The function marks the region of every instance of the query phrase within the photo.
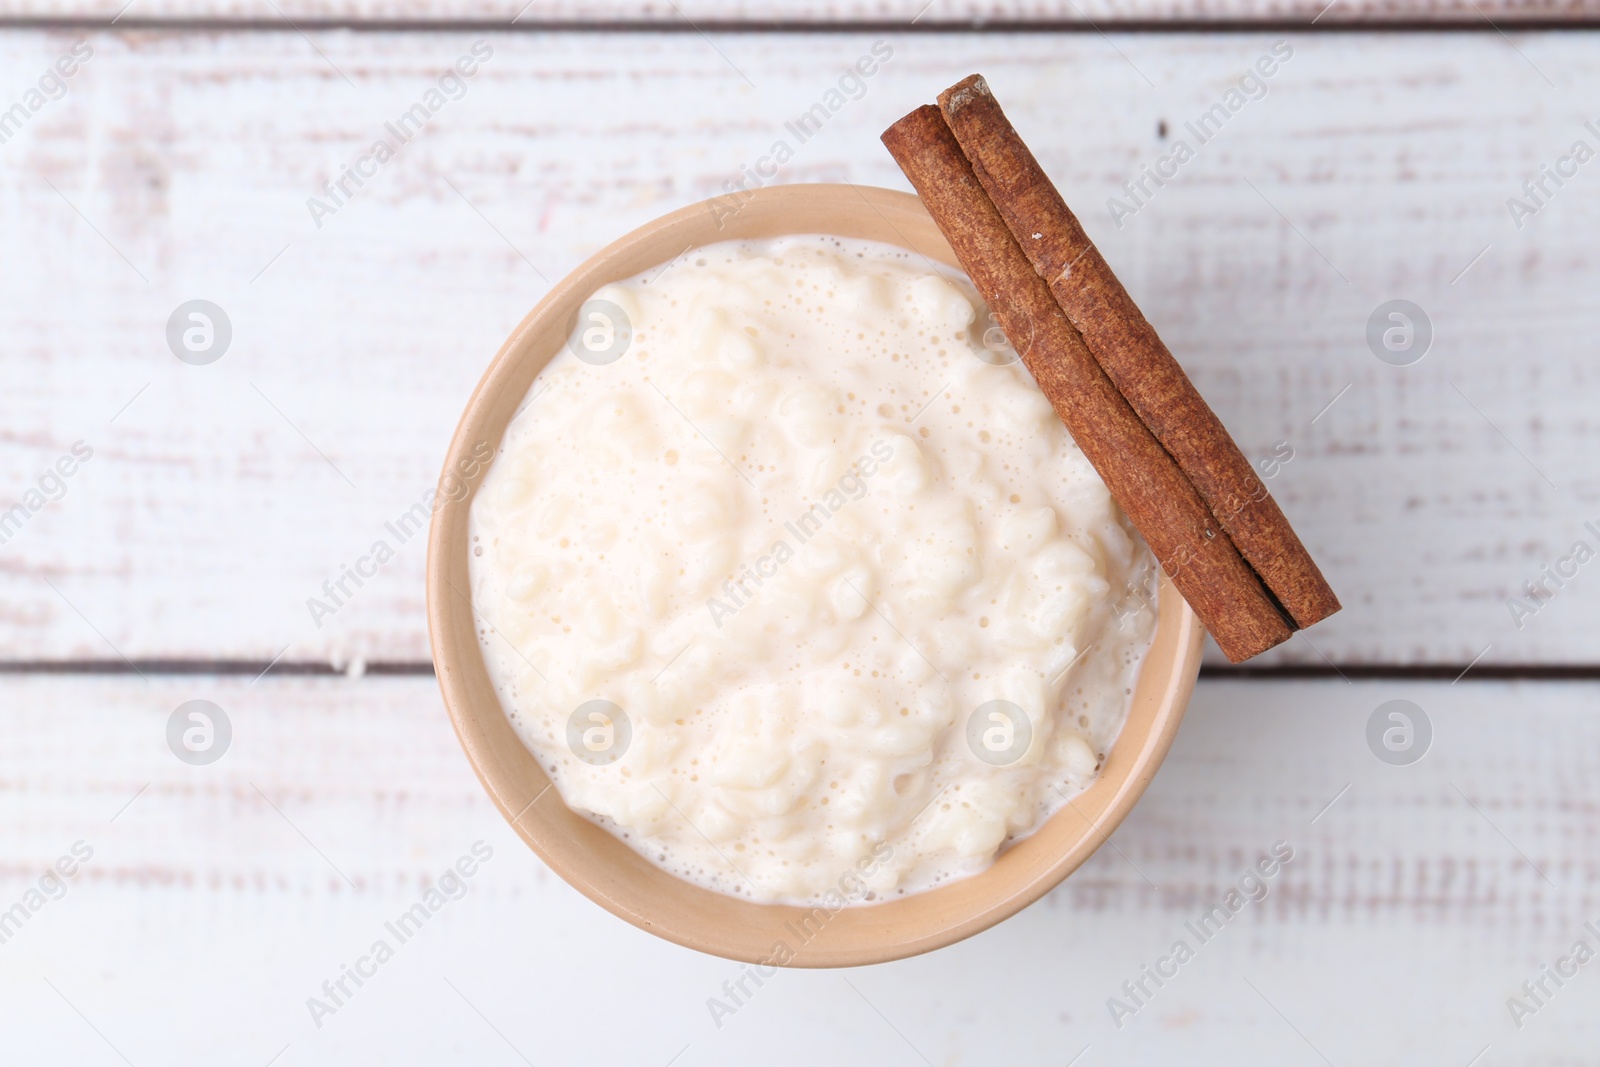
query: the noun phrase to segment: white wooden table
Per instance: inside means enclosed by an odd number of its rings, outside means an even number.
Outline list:
[[[1553,1064],[1593,1062],[1600,1047],[1600,962],[1525,996],[1600,920],[1600,578],[1586,566],[1519,620],[1507,604],[1582,541],[1600,549],[1600,382],[1591,355],[1600,329],[1600,160],[1531,198],[1522,188],[1584,141],[1600,150],[1600,2],[1207,0],[696,2],[305,0],[0,1],[0,1063],[528,1063]],[[876,134],[959,76],[981,69],[1145,309],[1250,455],[1294,449],[1271,487],[1344,598],[1344,613],[1242,671],[1209,665],[1171,758],[1114,843],[1047,899],[991,932],[929,957],[852,972],[785,973],[718,1027],[706,1006],[741,969],[661,942],[604,914],[545,870],[492,811],[452,738],[427,661],[419,537],[321,628],[304,604],[432,486],[455,417],[493,350],[550,282],[628,227],[722,190],[878,40],[894,55],[777,179],[906,186]],[[1278,39],[1295,55],[1166,188],[1117,226],[1105,205]],[[1280,877],[1119,1027],[1106,1008],[1276,841],[1296,854]],[[474,843],[493,852],[466,889],[331,1014],[314,1021],[306,1006]],[[479,41],[493,54],[397,156],[318,226],[306,204]],[[1402,368],[1375,359],[1364,334],[1375,307],[1398,297],[1422,306],[1436,333],[1426,358]],[[226,708],[234,739],[220,762],[191,767],[167,748],[168,716],[191,698]],[[175,360],[164,332],[175,307],[213,300],[232,323],[229,351],[206,367]],[[1368,717],[1394,698],[1422,707],[1434,734],[1421,762],[1390,766],[1368,748]],[[93,53],[59,84],[47,72],[79,42]],[[58,482],[46,474],[80,442],[92,454]]]

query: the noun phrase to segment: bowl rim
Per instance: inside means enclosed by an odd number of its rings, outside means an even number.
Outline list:
[[[549,868],[592,901],[633,925],[682,946],[748,963],[801,967],[855,966],[905,958],[957,942],[1008,918],[1046,894],[1086,861],[1125,819],[1166,757],[1190,699],[1199,668],[1205,630],[1166,575],[1161,572],[1157,626],[1141,668],[1127,719],[1095,782],[983,872],[919,893],[827,912],[828,926],[787,959],[774,957],[775,944],[751,935],[753,909],[771,913],[771,935],[782,920],[817,913],[782,904],[761,904],[703,889],[651,864],[618,839],[563,804],[534,808],[554,786],[516,735],[492,690],[482,699],[488,675],[478,641],[480,614],[453,578],[466,576],[467,516],[487,462],[471,467],[486,441],[497,450],[508,419],[491,421],[485,413],[520,405],[528,386],[508,394],[507,378],[532,380],[560,347],[559,340],[542,355],[532,347],[577,314],[580,303],[602,286],[670,261],[673,253],[652,260],[653,251],[705,232],[708,218],[717,231],[682,250],[739,237],[818,233],[852,237],[851,226],[888,227],[887,241],[959,269],[953,254],[916,197],[901,191],[844,184],[795,184],[765,187],[688,205],[638,227],[599,250],[550,288],[508,336],[473,389],[450,442],[434,497],[425,575],[430,646],[443,702],[470,766],[502,816]],[[998,878],[994,873],[1054,826],[1048,841],[1069,842],[1055,855],[1037,848],[1023,875]],[[874,939],[878,923],[836,918],[907,907],[913,919],[890,924],[890,933]],[[995,889],[984,906],[949,906],[948,899],[970,901],[985,878]],[[645,894],[633,882],[654,880],[639,864],[676,884]],[[638,861],[632,863],[593,835],[601,835]],[[1071,813],[1083,825],[1075,832],[1060,822]],[[707,918],[724,913],[737,918],[726,925]],[[505,747],[508,732],[522,755]]]

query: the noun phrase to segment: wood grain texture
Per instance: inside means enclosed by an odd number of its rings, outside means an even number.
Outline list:
[[[430,490],[457,414],[491,354],[548,284],[605,242],[669,209],[717,194],[753,166],[879,37],[895,55],[780,171],[777,180],[905,185],[876,134],[955,78],[981,69],[1124,282],[1252,460],[1293,449],[1269,485],[1347,608],[1268,659],[1295,663],[1597,663],[1598,580],[1583,571],[1519,630],[1505,601],[1566,553],[1600,511],[1593,402],[1600,173],[1589,163],[1518,229],[1505,202],[1584,137],[1600,84],[1600,52],[1589,35],[1291,36],[1295,56],[1204,146],[1185,132],[1281,35],[1055,36],[736,35],[91,33],[94,58],[0,149],[0,511],[25,494],[78,439],[95,454],[0,550],[0,645],[10,661],[172,657],[302,661],[425,660],[420,542],[387,529]],[[466,88],[319,229],[306,206],[481,37],[495,52]],[[1408,368],[1379,363],[1364,341],[1369,314],[1393,296],[1423,304],[1438,334],[1426,359]],[[234,326],[231,350],[212,366],[186,366],[168,351],[163,326],[179,303],[201,296],[224,306]],[[63,30],[0,34],[7,107],[77,38]],[[383,539],[398,553],[335,617],[314,625],[306,601]],[[1196,157],[1118,229],[1106,201],[1187,136]]]
[[[120,1063],[74,1008],[132,1063],[265,1062],[288,1046],[281,1063],[664,1063],[688,1046],[679,1064],[876,1062],[941,1064],[1062,1063],[1092,1045],[1082,1063],[1257,1063],[1464,1064],[1490,1044],[1484,1063],[1555,1064],[1600,1040],[1600,984],[1586,968],[1518,1031],[1504,1001],[1600,918],[1595,862],[1600,826],[1600,725],[1596,685],[1202,683],[1165,768],[1113,841],[1052,895],[994,930],[928,957],[846,972],[781,973],[718,1028],[705,1005],[741,968],[657,941],[601,911],[553,877],[501,823],[459,753],[431,680],[8,679],[0,682],[7,723],[0,746],[0,909],[9,908],[77,840],[94,850],[61,899],[48,901],[0,946],[0,986],[11,1009],[0,1042],[6,1062]],[[1105,1004],[1281,840],[1295,858],[1120,1030]],[[318,1029],[305,1001],[356,959],[477,840],[494,852],[452,901]],[[165,748],[164,725],[174,706],[193,697],[218,701],[233,720],[233,747],[210,767],[184,766]],[[1368,714],[1394,697],[1416,701],[1434,723],[1432,750],[1409,768],[1379,763],[1363,740]]]
[[[1480,27],[1591,21],[1600,16],[1600,1],[1584,0],[1325,0],[833,0],[679,0],[675,3],[652,0],[473,0],[463,3],[434,0],[139,0],[79,0],[65,7],[47,0],[0,0],[0,17],[143,22],[217,20],[272,24],[334,22],[442,23],[516,21],[520,26],[626,23],[681,28],[784,24],[829,26],[911,24],[922,26],[1021,25],[1106,26],[1171,23],[1195,24],[1314,23],[1325,27],[1356,23],[1443,23]]]

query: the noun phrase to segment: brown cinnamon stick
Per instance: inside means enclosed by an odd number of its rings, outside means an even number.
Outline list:
[[[1340,610],[1339,601],[1256,472],[1127,292],[1005,115],[982,76],[973,75],[939,95],[943,117],[1008,229],[1109,378],[1192,483],[1220,525],[1299,628],[1307,627]]]
[[[911,181],[977,289],[1078,444],[1228,658],[1237,663],[1288,639],[1291,629],[1189,481],[1107,377],[1028,260],[979,183],[938,108],[927,105],[904,117],[882,135],[882,140]]]

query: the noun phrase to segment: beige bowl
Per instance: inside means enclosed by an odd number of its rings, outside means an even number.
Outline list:
[[[819,233],[893,243],[954,266],[955,256],[916,197],[901,192],[844,185],[791,185],[758,190],[740,203],[723,198],[678,210],[617,240],[557,284],[527,316],[500,350],[466,406],[446,460],[429,539],[426,582],[432,648],[442,695],[465,753],[493,801],[528,845],[562,878],[604,908],[646,931],[698,950],[741,961],[815,967],[869,964],[906,957],[954,943],[1007,918],[1048,892],[1085,861],[1129,813],[1169,749],[1198,673],[1203,631],[1189,606],[1163,576],[1156,633],[1140,674],[1128,720],[1095,785],[982,873],[924,893],[835,911],[748,902],[700,888],[656,867],[612,835],[568,808],[508,722],[486,672],[468,593],[468,504],[478,476],[472,454],[497,444],[536,375],[562,346],[580,303],[600,287],[671,261],[688,249],[723,240]]]

